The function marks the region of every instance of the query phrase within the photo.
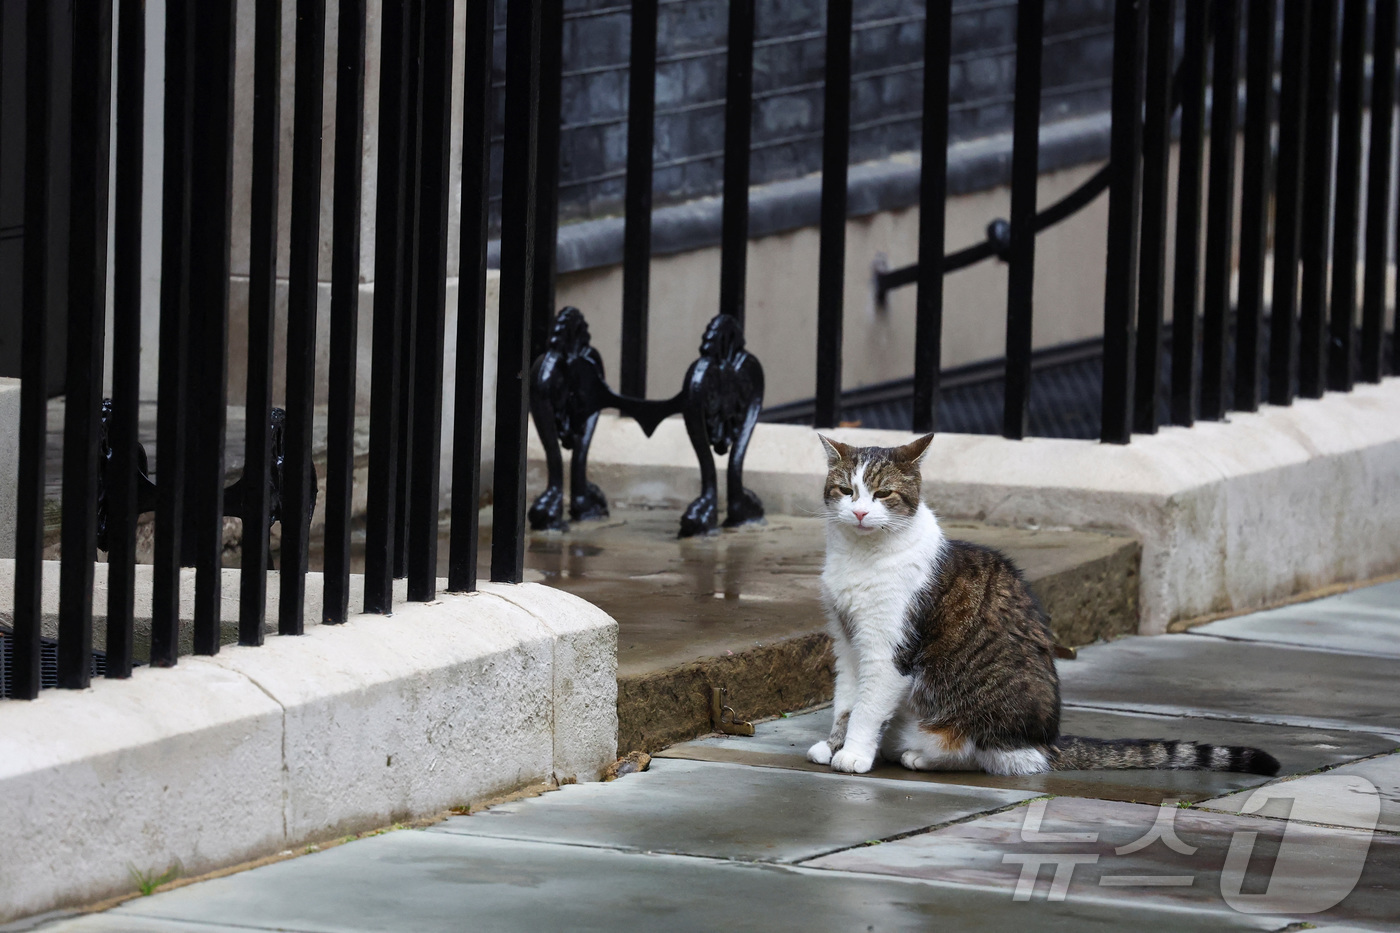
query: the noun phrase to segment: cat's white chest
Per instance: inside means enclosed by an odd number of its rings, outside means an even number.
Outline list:
[[[944,539],[932,514],[921,509],[920,520],[901,534],[874,540],[836,537],[829,539],[826,563],[822,578],[824,594],[835,617],[849,622],[846,633],[859,653],[891,656],[904,637],[906,620],[912,602],[927,583],[944,545]]]

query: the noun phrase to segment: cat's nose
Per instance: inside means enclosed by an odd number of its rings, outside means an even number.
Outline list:
[[[863,522],[864,517],[868,514],[868,511],[859,511],[853,510],[853,514],[857,519],[858,524]]]

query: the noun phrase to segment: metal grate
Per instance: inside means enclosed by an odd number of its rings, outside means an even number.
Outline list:
[[[1100,428],[1100,399],[1102,376],[1102,357],[1098,357],[1043,368],[1033,373],[1029,397],[1028,430],[1033,436],[1082,439],[1098,439]],[[947,389],[941,395],[938,413],[938,429],[944,433],[1001,434],[1005,397],[1003,380],[998,377],[976,383]],[[851,405],[843,410],[843,421],[860,422],[862,427],[902,430],[909,429],[913,416],[912,384],[909,393],[903,398]]]
[[[13,631],[8,627],[0,625],[0,698],[11,698],[12,694],[11,686],[13,682]],[[57,640],[44,637],[41,641],[41,689],[48,689],[57,687]],[[106,672],[106,656],[104,652],[92,651],[90,672],[93,677],[103,677]]]
[[[1028,412],[1028,435],[1044,437],[1097,440],[1101,430],[1102,342],[1095,340],[1037,351],[1033,356]],[[1004,403],[1004,359],[944,371],[937,415],[938,431],[952,433],[1001,434]],[[913,417],[913,379],[905,379],[843,393],[841,422],[874,429],[909,430]],[[1170,425],[1171,328],[1164,328],[1158,420],[1161,425]],[[813,404],[810,400],[765,409],[760,420],[782,423],[812,424]],[[1269,320],[1261,321],[1261,398],[1269,397]],[[1234,385],[1232,371],[1224,384],[1227,408],[1233,405]],[[1235,359],[1234,334],[1227,335],[1226,359]],[[1391,355],[1394,333],[1384,336],[1384,354]]]

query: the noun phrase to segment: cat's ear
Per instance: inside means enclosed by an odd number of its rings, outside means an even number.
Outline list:
[[[926,451],[934,436],[933,432],[892,451],[892,459],[899,463],[917,464]]]
[[[828,458],[828,465],[833,465],[844,459],[849,460],[854,451],[852,447],[822,435],[818,434]]]

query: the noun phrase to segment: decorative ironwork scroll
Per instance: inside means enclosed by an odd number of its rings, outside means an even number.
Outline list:
[[[270,418],[269,526],[281,521],[283,505],[286,412],[282,409],[273,407]],[[108,398],[103,400],[100,419],[100,442],[101,458],[98,476],[97,505],[97,548],[108,551],[108,472],[111,468],[112,451],[109,440],[109,422],[112,411],[112,400]],[[137,515],[155,510],[157,501],[156,485],[149,476],[148,457],[144,445],[138,444]],[[224,489],[223,514],[227,517],[243,517],[247,478],[246,474]],[[312,476],[311,488],[316,489],[314,466],[308,466]],[[315,499],[314,493],[307,511],[314,509]]]
[[[619,395],[607,385],[601,355],[591,346],[588,325],[579,309],[566,306],[555,318],[545,352],[535,360],[532,373],[531,412],[545,451],[548,474],[548,487],[533,503],[528,514],[532,529],[564,530],[568,527],[564,517],[563,466],[561,447],[571,450],[569,516],[576,521],[607,516],[607,497],[587,477],[587,458],[600,410],[612,407],[636,421],[649,438],[667,416],[682,414],[700,466],[701,493],[682,513],[680,538],[713,532],[718,526],[719,505],[716,468],[711,452],[728,455],[726,528],[762,520],[764,512],[761,500],[741,483],[744,457],[762,403],[764,380],[761,363],[746,350],[742,327],[733,316],[717,315],[707,326],[698,358],[688,369],[679,392],[669,399],[651,400]]]

